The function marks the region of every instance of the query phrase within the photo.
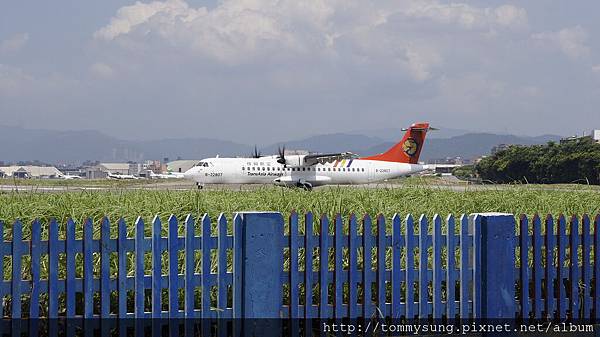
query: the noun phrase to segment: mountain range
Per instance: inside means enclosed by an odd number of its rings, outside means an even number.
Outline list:
[[[0,161],[6,162],[29,161],[37,160],[49,163],[80,163],[87,160],[111,162],[138,161],[149,159],[177,158],[198,159],[215,156],[241,156],[250,155],[254,150],[254,145],[242,144],[230,141],[207,138],[175,138],[144,141],[121,140],[104,134],[98,131],[62,131],[31,129],[9,126],[0,126]],[[532,137],[486,133],[476,133],[463,130],[452,130],[445,139],[434,136],[428,138],[420,158],[425,161],[459,156],[467,159],[488,154],[493,146],[500,144],[521,144],[525,145],[540,144],[561,139],[558,135],[545,135]],[[284,146],[288,149],[300,149],[319,152],[337,152],[350,151],[361,155],[381,153],[397,142],[405,132],[400,130],[386,129],[384,131],[337,133],[313,136],[298,140],[285,141],[275,144],[257,147],[262,154],[276,154],[279,146]]]

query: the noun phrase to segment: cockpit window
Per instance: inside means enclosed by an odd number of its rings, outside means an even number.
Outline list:
[[[195,166],[200,167],[207,167],[209,166],[208,162],[200,162],[195,165]]]

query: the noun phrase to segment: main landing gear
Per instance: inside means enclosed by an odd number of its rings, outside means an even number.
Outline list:
[[[299,181],[296,185],[298,187],[302,188],[307,191],[312,191],[313,185],[308,182],[303,182]]]

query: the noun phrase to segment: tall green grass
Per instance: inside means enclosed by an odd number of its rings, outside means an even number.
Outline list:
[[[266,211],[278,211],[287,215],[293,210],[333,215],[338,213],[347,217],[350,213],[392,216],[396,212],[404,215],[408,213],[431,216],[436,213],[442,215],[481,212],[499,212],[532,214],[536,213],[567,214],[600,213],[600,193],[593,190],[583,189],[565,190],[537,189],[520,186],[499,189],[454,191],[446,189],[413,186],[404,188],[378,189],[336,187],[316,190],[312,192],[295,189],[267,187],[249,191],[222,190],[202,191],[113,190],[109,191],[87,191],[56,193],[9,192],[0,194],[0,220],[10,223],[18,218],[26,224],[37,218],[45,222],[52,218],[62,222],[70,217],[79,223],[87,218],[97,221],[105,215],[114,220],[121,217],[130,222],[141,216],[148,222],[155,214],[165,218],[172,213],[182,219],[187,213],[197,216],[207,213],[213,217],[222,212],[230,215],[235,212],[255,210]]]

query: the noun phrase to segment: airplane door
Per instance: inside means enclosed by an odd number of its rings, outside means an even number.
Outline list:
[[[369,183],[370,182],[374,181],[375,178],[374,173],[374,169],[370,162],[367,167],[368,179]]]

